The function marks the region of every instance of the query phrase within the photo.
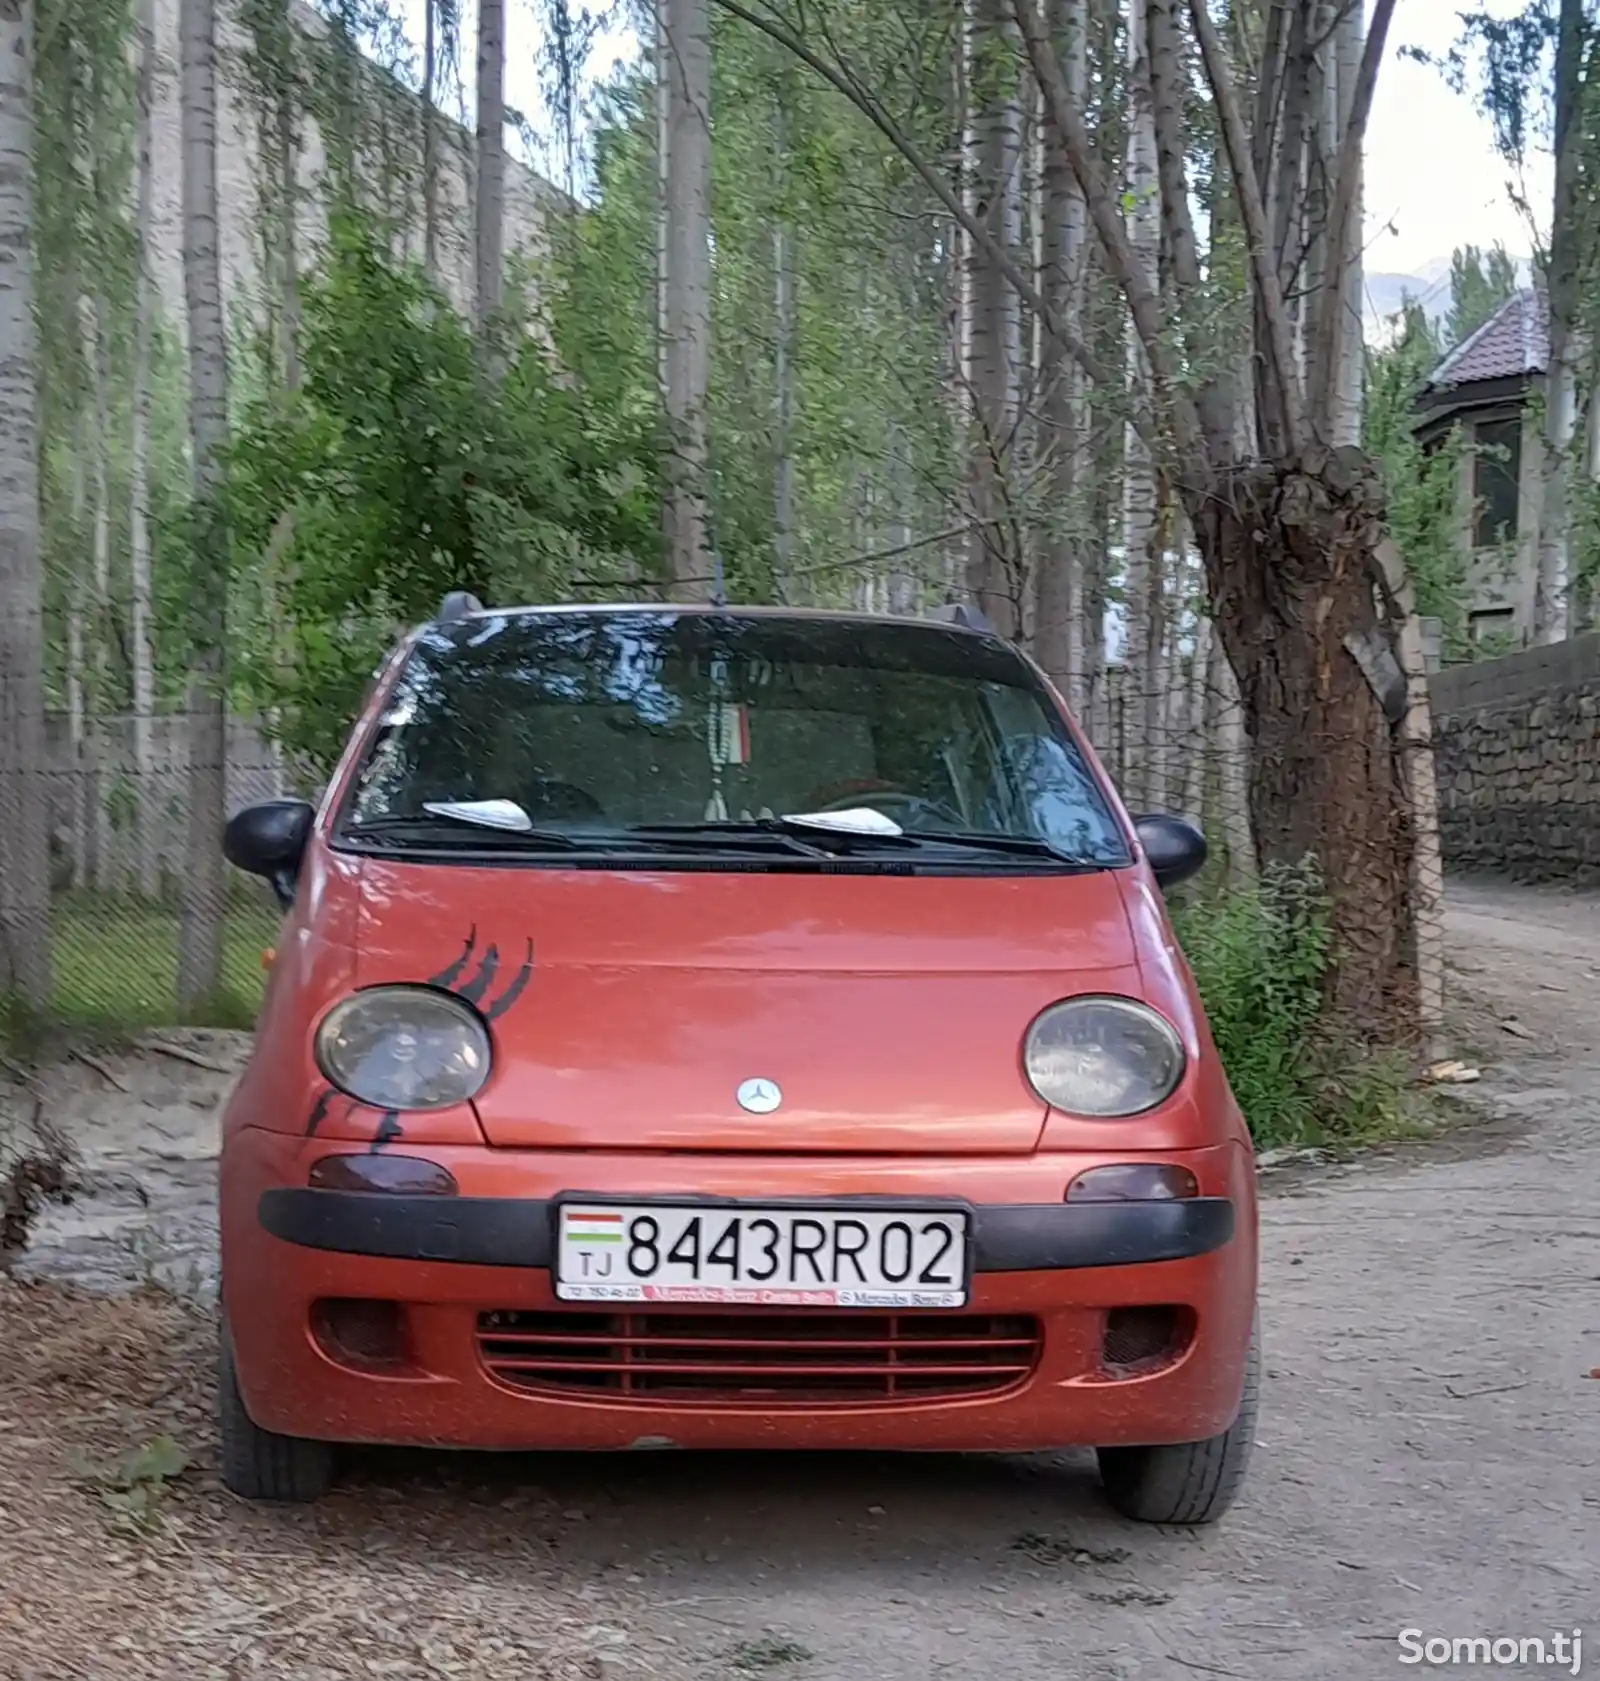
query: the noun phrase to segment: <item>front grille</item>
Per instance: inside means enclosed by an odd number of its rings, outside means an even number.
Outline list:
[[[1039,1324],[1033,1318],[934,1313],[894,1315],[839,1313],[625,1313],[500,1311],[480,1314],[477,1333],[480,1357],[494,1380],[524,1392],[630,1399],[665,1404],[749,1404],[762,1407],[883,1403],[989,1395],[1021,1385],[1034,1370],[1042,1348]]]

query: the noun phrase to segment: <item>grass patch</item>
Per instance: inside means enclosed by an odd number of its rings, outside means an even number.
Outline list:
[[[54,1015],[69,1024],[127,1029],[179,1025],[247,1028],[254,1024],[264,989],[263,952],[275,942],[280,920],[270,907],[255,904],[229,906],[224,934],[223,973],[220,993],[199,1021],[177,1008],[178,917],[176,911],[154,906],[76,898],[58,901],[53,909]]]
[[[1353,1044],[1328,1027],[1322,1008],[1331,950],[1326,904],[1314,866],[1309,862],[1295,868],[1272,867],[1251,887],[1229,891],[1213,888],[1173,910],[1174,929],[1192,968],[1228,1079],[1259,1148],[1315,1146],[1338,1149],[1409,1135],[1422,1130],[1407,1062],[1402,1052],[1375,1053]]]
[[[811,1650],[797,1641],[770,1634],[738,1643],[731,1654],[735,1668],[746,1673],[760,1673],[810,1661],[814,1655]]]

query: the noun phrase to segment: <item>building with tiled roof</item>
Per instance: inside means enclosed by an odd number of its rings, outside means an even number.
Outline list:
[[[1417,400],[1416,434],[1426,450],[1436,450],[1458,436],[1462,442],[1457,501],[1461,547],[1468,553],[1468,628],[1475,640],[1502,650],[1523,646],[1532,632],[1544,453],[1537,406],[1528,400],[1542,388],[1549,343],[1548,299],[1541,289],[1525,288],[1513,294],[1492,316],[1438,362]]]
[[[1547,294],[1538,288],[1524,288],[1514,293],[1501,308],[1443,358],[1431,375],[1424,395],[1441,395],[1504,380],[1519,381],[1544,372],[1549,343],[1549,314]]]

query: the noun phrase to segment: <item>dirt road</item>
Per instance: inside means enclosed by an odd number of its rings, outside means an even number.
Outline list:
[[[1010,1681],[1230,1676],[1255,1681],[1331,1681],[1404,1674],[1397,1634],[1519,1636],[1587,1629],[1586,1672],[1600,1674],[1600,1380],[1600,1210],[1600,901],[1477,884],[1452,894],[1452,959],[1478,1000],[1468,1045],[1498,1120],[1342,1170],[1279,1177],[1264,1206],[1264,1320],[1268,1373],[1253,1480],[1231,1518],[1210,1534],[1150,1532],[1107,1516],[1085,1459],[568,1457],[503,1460],[364,1454],[343,1490],[315,1512],[253,1512],[223,1496],[210,1469],[205,1325],[160,1302],[61,1305],[53,1292],[0,1287],[0,1677],[127,1678],[422,1676],[910,1681],[1003,1674]],[[54,1224],[29,1267],[102,1285],[119,1269],[207,1277],[205,1124],[220,1076],[160,1057],[106,1064],[171,1136],[149,1211],[130,1195]],[[110,1457],[167,1429],[197,1458],[164,1501],[154,1535],[117,1539],[66,1449]],[[131,1099],[97,1075],[76,1110],[80,1131],[101,1141],[108,1200],[133,1163],[105,1154]],[[1498,1669],[1509,1676],[1571,1673],[1571,1665]]]

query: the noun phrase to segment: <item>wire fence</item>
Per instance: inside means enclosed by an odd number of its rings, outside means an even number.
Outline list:
[[[251,1025],[264,984],[264,951],[273,944],[279,914],[265,886],[230,869],[217,900],[197,905],[198,920],[214,928],[222,950],[221,985],[203,1007],[184,1010],[177,991],[180,913],[188,865],[192,719],[186,714],[165,713],[144,718],[47,714],[45,721],[45,780],[49,868],[49,997],[26,1000],[36,1015],[70,1025],[127,1029],[175,1024]],[[237,718],[230,723],[227,747],[227,811],[284,794],[288,783],[279,757],[257,729]]]

